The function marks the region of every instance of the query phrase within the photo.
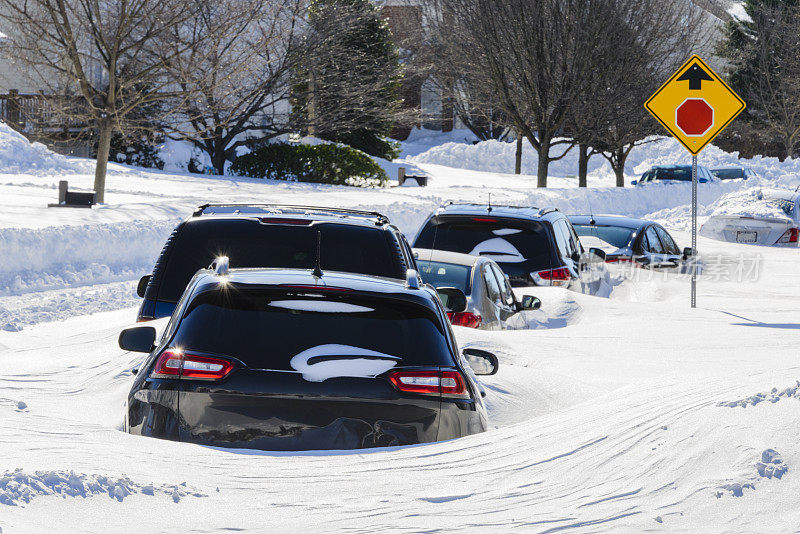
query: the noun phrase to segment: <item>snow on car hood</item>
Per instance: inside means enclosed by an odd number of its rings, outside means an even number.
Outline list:
[[[302,374],[303,378],[312,382],[321,382],[329,378],[340,377],[358,377],[371,378],[387,371],[394,367],[402,358],[371,350],[353,346],[337,344],[324,344],[307,349],[294,356],[290,361],[291,367]]]

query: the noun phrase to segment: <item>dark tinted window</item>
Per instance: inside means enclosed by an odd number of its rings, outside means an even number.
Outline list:
[[[437,225],[436,220],[431,220],[420,233],[414,246],[418,248],[429,248],[485,256],[499,263],[508,274],[512,275],[519,271],[541,270],[550,267],[554,260],[547,228],[541,223],[534,221],[507,221],[485,222],[459,218],[457,219],[444,219]]]
[[[635,229],[612,226],[588,225],[574,225],[573,226],[579,237],[592,236],[617,249],[627,247],[630,243]],[[595,246],[593,243],[585,246]]]
[[[496,278],[489,264],[483,266],[483,276],[486,284],[488,300],[499,303],[501,302],[500,287]]]
[[[681,167],[676,168],[659,168],[655,169],[653,180],[668,180],[687,181],[691,181],[691,168]]]
[[[397,247],[390,242],[390,238],[382,229],[326,223],[308,226],[270,225],[250,220],[230,221],[199,220],[187,224],[179,235],[171,252],[163,276],[158,299],[176,302],[195,272],[210,265],[214,258],[221,255],[229,256],[231,268],[269,267],[313,269],[316,255],[317,231],[322,231],[321,261],[322,269],[398,278],[401,270],[398,258],[393,257],[392,252]]]
[[[175,347],[238,358],[252,368],[291,370],[290,360],[301,352],[324,345],[345,345],[401,358],[397,365],[453,365],[444,331],[432,310],[409,302],[342,295],[325,298],[308,295],[292,295],[273,290],[228,288],[200,293],[188,306],[172,343]]]
[[[454,287],[462,290],[465,294],[469,294],[471,289],[471,276],[472,268],[467,266],[430,261],[418,259],[417,263],[423,282],[433,285],[435,287]]]
[[[512,289],[503,272],[495,265],[490,264],[491,270],[497,280],[500,289],[500,293],[503,301],[506,305],[511,306],[514,304],[515,300]]]
[[[681,253],[671,236],[660,226],[656,226],[656,231],[665,249],[666,253],[677,255]]]
[[[645,235],[647,239],[648,247],[648,252],[658,254],[662,254],[665,252],[655,230],[653,226],[647,228]]]
[[[745,177],[743,169],[715,169],[710,171],[712,174],[721,179],[741,179]]]

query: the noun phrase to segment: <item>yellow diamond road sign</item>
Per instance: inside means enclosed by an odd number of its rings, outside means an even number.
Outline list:
[[[691,154],[696,155],[745,108],[745,103],[698,55],[694,55],[645,103],[645,107]]]

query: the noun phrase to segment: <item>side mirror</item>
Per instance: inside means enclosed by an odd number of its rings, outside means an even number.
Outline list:
[[[467,301],[465,293],[460,289],[453,287],[442,287],[436,289],[440,300],[447,311],[456,313],[463,312],[467,306]]]
[[[497,356],[490,352],[484,350],[472,348],[466,348],[461,352],[476,375],[493,375],[497,373],[499,366],[499,362]]]
[[[634,180],[630,182],[631,185],[636,186],[638,182],[636,181],[638,180]]]
[[[120,333],[118,341],[120,348],[127,351],[148,353],[153,350],[156,337],[156,329],[149,326],[127,328]]]
[[[598,248],[593,247],[589,249],[590,254],[592,254],[598,257],[604,262],[605,262],[606,258],[607,257],[606,252],[599,248]]]
[[[137,288],[137,294],[140,298],[144,298],[146,288],[151,278],[151,275],[146,275],[141,278],[138,283]]]
[[[695,251],[690,247],[685,247],[682,254],[684,260],[688,259],[690,257],[695,255]]]
[[[526,311],[531,310],[538,310],[541,306],[541,300],[535,296],[529,295],[523,295],[521,305],[521,309]]]

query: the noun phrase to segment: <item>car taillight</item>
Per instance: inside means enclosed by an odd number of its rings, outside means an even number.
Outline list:
[[[631,263],[632,259],[628,257],[609,257],[606,259],[606,263]]]
[[[497,219],[489,218],[473,218],[472,220],[476,222],[484,222],[493,223],[497,222]]]
[[[798,235],[799,231],[797,227],[791,228],[786,231],[781,237],[778,241],[778,243],[798,243]]]
[[[542,285],[559,286],[564,286],[568,285],[571,279],[571,273],[567,267],[560,267],[562,268],[550,269],[532,273],[534,281]],[[544,285],[543,282],[547,282]]]
[[[404,392],[431,395],[441,395],[451,397],[459,397],[468,398],[469,396],[463,376],[457,371],[396,371],[389,374],[389,380],[399,390]]]
[[[451,324],[461,326],[472,328],[479,328],[483,318],[478,314],[467,312],[448,312],[447,315],[451,323]]]
[[[227,359],[173,350],[166,350],[161,353],[151,374],[151,378],[174,378],[185,379],[218,380],[223,378],[229,374],[233,368],[233,362]]]

